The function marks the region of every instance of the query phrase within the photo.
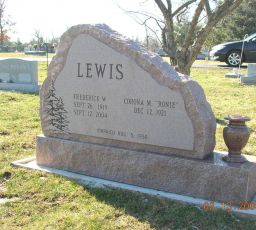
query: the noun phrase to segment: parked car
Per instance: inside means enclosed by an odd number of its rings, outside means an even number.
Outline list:
[[[164,57],[168,57],[168,55],[163,49],[159,49],[157,52],[159,56]]]
[[[229,66],[234,67],[240,66],[239,65],[241,56],[242,48],[243,41],[236,41],[234,42],[230,42],[217,45],[213,47],[210,53],[210,56],[212,60],[218,60],[216,61],[226,62]],[[244,41],[244,46],[241,63],[244,62],[249,63],[256,62],[256,33],[254,33],[246,38]]]

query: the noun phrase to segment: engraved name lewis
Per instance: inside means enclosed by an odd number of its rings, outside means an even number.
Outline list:
[[[118,64],[94,63],[79,63],[81,62],[77,63],[77,77],[94,78],[107,78],[111,79],[122,80],[124,76],[123,71],[122,72],[123,65],[122,64]]]

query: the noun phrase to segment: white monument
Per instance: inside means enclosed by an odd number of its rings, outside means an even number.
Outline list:
[[[244,76],[241,76],[241,83],[248,84],[256,84],[256,63],[250,63],[252,64],[248,64],[248,74]]]
[[[5,59],[0,61],[0,90],[16,91],[33,92],[38,92],[40,88],[38,84],[38,74],[37,61],[29,61],[20,59],[8,58],[10,59]]]

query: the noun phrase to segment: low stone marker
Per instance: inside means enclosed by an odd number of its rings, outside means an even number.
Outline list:
[[[225,75],[226,78],[238,78],[242,75],[239,73],[239,68],[234,68],[231,70],[233,71],[226,74]]]
[[[238,202],[247,198],[251,199],[255,192],[255,185],[248,181],[249,172],[238,167],[230,167],[222,161],[220,157],[213,157],[216,124],[214,116],[201,87],[194,81],[187,76],[178,73],[159,56],[146,50],[138,44],[120,35],[105,25],[79,25],[71,28],[62,36],[58,50],[49,67],[48,75],[40,92],[41,107],[40,112],[43,134],[37,137],[36,158],[39,165],[62,169],[87,175],[159,190],[209,199],[213,200]],[[236,177],[231,176],[235,171]]]
[[[16,91],[35,92],[39,91],[38,80],[38,78],[37,61],[30,61],[19,59],[15,59],[12,58],[8,59],[0,60],[0,90],[12,90]]]
[[[256,84],[256,63],[251,63],[249,64],[248,65],[248,74],[245,76],[241,76],[241,82],[245,84]]]

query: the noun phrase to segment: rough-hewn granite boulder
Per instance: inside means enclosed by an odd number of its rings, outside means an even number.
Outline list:
[[[158,55],[147,50],[138,44],[122,36],[105,25],[78,25],[71,28],[62,35],[57,53],[50,64],[47,77],[40,92],[41,106],[40,111],[43,133],[46,136],[76,141],[93,143],[167,155],[174,155],[202,159],[212,153],[215,145],[215,136],[216,122],[210,106],[207,101],[203,91],[199,84],[190,78],[177,72]]]

